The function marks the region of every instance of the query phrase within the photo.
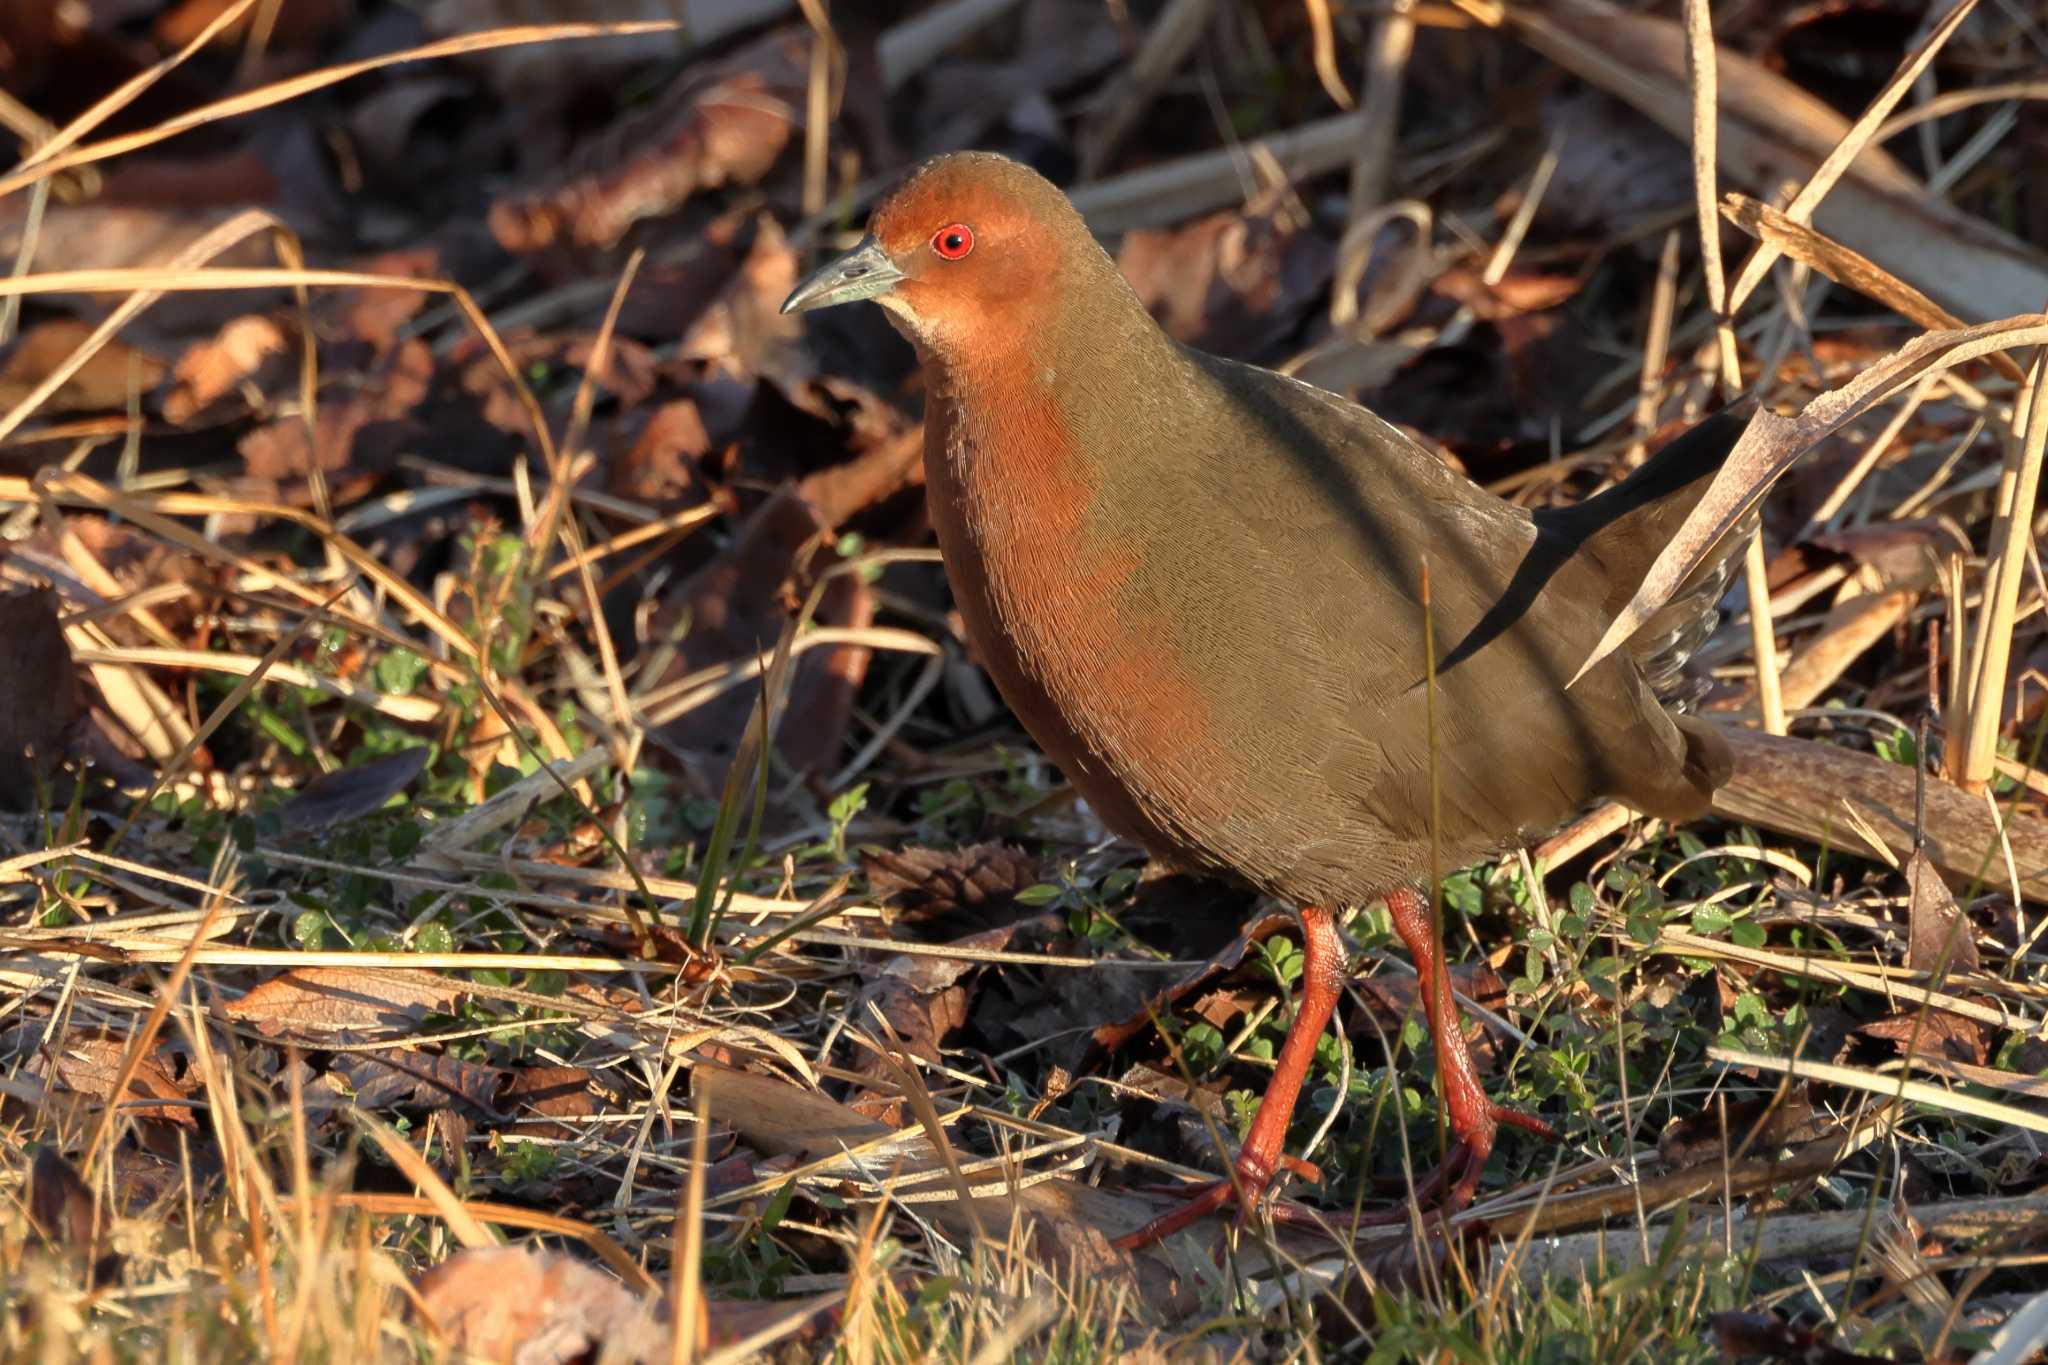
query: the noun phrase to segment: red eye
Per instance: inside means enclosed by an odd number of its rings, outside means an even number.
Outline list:
[[[973,249],[974,239],[972,231],[967,225],[957,223],[940,229],[931,239],[932,249],[945,260],[958,260],[966,256]]]

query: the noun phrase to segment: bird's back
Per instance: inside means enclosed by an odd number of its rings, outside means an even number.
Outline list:
[[[1204,810],[1169,821],[1202,862],[1246,872],[1270,890],[1304,900],[1355,899],[1428,876],[1433,855],[1448,869],[1548,831],[1595,797],[1618,797],[1650,813],[1685,818],[1706,804],[1700,773],[1688,770],[1689,741],[1654,693],[1639,662],[1625,652],[1565,687],[1604,629],[1617,588],[1608,565],[1581,551],[1580,525],[1547,526],[1471,483],[1362,407],[1273,373],[1179,349],[1178,390],[1142,431],[1082,430],[1085,447],[1116,452],[1102,467],[1096,518],[1127,533],[1139,568],[1122,587],[1120,610],[1201,686],[1218,736],[1207,762]],[[1181,773],[1161,782],[1146,754],[1113,756],[1142,800],[1172,804],[1189,783]],[[1423,579],[1426,571],[1437,667],[1434,717],[1424,687]],[[1433,817],[1429,787],[1433,751],[1441,816]]]

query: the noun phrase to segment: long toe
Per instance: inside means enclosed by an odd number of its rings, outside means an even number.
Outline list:
[[[1134,1231],[1114,1239],[1112,1245],[1126,1251],[1135,1251],[1156,1244],[1235,1202],[1238,1196],[1232,1180],[1226,1179],[1191,1191],[1180,1206],[1152,1219]],[[1255,1200],[1257,1194],[1247,1191]]]
[[[1561,1141],[1561,1135],[1549,1124],[1540,1118],[1506,1106],[1490,1104],[1490,1115],[1496,1123],[1509,1125],[1553,1142]]]

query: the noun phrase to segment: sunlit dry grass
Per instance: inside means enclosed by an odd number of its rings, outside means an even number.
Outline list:
[[[99,291],[121,301],[78,351],[0,419],[3,440],[130,321],[170,291],[291,290],[392,287],[442,292],[497,362],[531,420],[533,459],[513,480],[520,525],[477,551],[462,614],[378,560],[315,481],[313,511],[164,484],[121,488],[64,468],[0,481],[0,513],[21,529],[79,512],[114,518],[218,574],[239,646],[119,645],[100,626],[175,601],[161,585],[64,618],[72,654],[159,768],[155,787],[46,804],[0,854],[0,1024],[47,1004],[46,1055],[104,1040],[98,1098],[9,1061],[0,1089],[0,1356],[41,1360],[446,1357],[446,1340],[419,1307],[423,1269],[531,1236],[604,1267],[651,1310],[671,1359],[743,1360],[778,1347],[859,1362],[1275,1357],[1709,1361],[1715,1313],[1741,1348],[1770,1312],[1823,1315],[1862,1350],[1970,1350],[2033,1291],[2044,1201],[1906,1192],[1906,1153],[1974,1192],[2033,1150],[2044,1092],[2015,1050],[2042,1022],[2038,912],[2016,895],[2023,944],[1974,972],[1908,970],[1891,926],[1900,897],[1841,869],[1888,855],[1850,827],[1823,847],[1727,824],[1692,833],[1598,816],[1539,870],[1525,857],[1447,879],[1452,958],[1486,958],[1473,921],[1512,916],[1520,938],[1491,965],[1508,984],[1492,1089],[1570,1116],[1563,1149],[1512,1143],[1453,1239],[1417,1222],[1341,1247],[1249,1226],[1217,1257],[1181,1244],[1131,1274],[1076,1228],[1053,1256],[1010,1192],[1082,1198],[1106,1171],[1162,1179],[1201,1173],[1112,1139],[1103,1123],[1124,1084],[1112,1074],[1053,1078],[1034,1055],[914,1057],[848,964],[888,956],[1087,979],[1116,969],[1161,986],[1194,963],[1162,962],[1122,932],[1120,858],[1053,827],[1040,902],[1068,912],[1090,953],[923,944],[882,936],[847,849],[866,826],[858,806],[821,805],[797,836],[760,843],[770,763],[737,761],[700,853],[571,867],[527,855],[581,838],[644,854],[632,820],[648,732],[738,688],[763,695],[743,756],[766,751],[782,669],[809,649],[854,644],[920,661],[871,702],[885,712],[830,788],[924,782],[881,761],[937,684],[951,647],[936,628],[793,626],[779,649],[670,680],[621,654],[594,602],[638,551],[712,526],[718,508],[653,509],[580,486],[595,380],[637,261],[620,272],[594,357],[559,432],[484,307],[458,285],[315,268],[278,220],[252,211],[213,231],[166,268],[15,274],[0,297]],[[254,983],[294,966],[461,982],[423,1031],[369,1030],[335,1049],[590,1061],[618,1098],[612,1110],[461,1135],[351,1107],[321,1119],[273,1033],[230,1008]],[[2008,440],[1986,556],[1953,577],[1950,776],[1973,789],[2043,783],[2032,754],[1996,753],[2029,566],[2031,512],[2048,420],[2035,359],[2023,385],[1969,390]],[[190,758],[222,724],[333,724],[340,704],[379,753],[430,735],[441,759],[417,797],[340,828],[284,829],[275,790],[191,771]],[[1760,244],[1727,292],[1714,256],[1704,318],[1683,316],[1668,280],[1616,449],[1645,436],[1681,387],[1742,388],[1739,342],[1775,363],[1812,338],[1787,297],[1739,325],[1733,316],[1779,249]],[[1329,1044],[1325,1106],[1302,1125],[1337,1190],[1363,1201],[1372,1177],[1434,1160],[1428,1077]],[[860,1081],[901,1101],[901,1127],[870,1133],[845,1109],[830,1154],[717,1188],[718,1139],[765,1144],[762,1115],[701,1108],[719,1062],[813,1095],[822,1081]],[[396,62],[658,25],[507,29],[290,78],[124,136],[87,140],[151,78],[121,90],[0,176],[1,195]],[[2005,1041],[1988,1067],[1926,1057],[1873,1069],[1801,1057],[1817,1012],[1854,1010],[1964,1019]],[[1725,674],[1750,681],[1767,728],[1799,730],[1799,707],[1778,716],[1776,642],[1816,639],[1799,603],[1773,600],[1754,552],[1748,620],[1716,642]],[[1228,1031],[1179,1023],[1169,1064],[1192,1078],[1260,1071],[1286,1013],[1286,946],[1253,958],[1280,988]],[[944,769],[976,802],[1032,810],[1046,784],[1030,761],[981,750]],[[1798,220],[1894,111],[1919,70],[1911,60],[1784,212]],[[1796,1104],[1805,1080],[1829,1086],[1810,1133],[1752,1138],[1726,1126],[1745,1100]],[[305,537],[298,560],[216,545],[194,526],[221,514]],[[1345,925],[1373,982],[1402,973],[1382,911],[1360,908]],[[1650,1140],[1676,1125],[1735,1147],[1728,1160],[1664,1172]],[[572,1217],[517,1197],[521,1180],[615,1191]],[[164,1040],[192,1069],[181,1098],[136,1086]],[[169,680],[205,673],[236,679],[193,723]],[[1543,193],[1539,175],[1486,266],[1498,284]],[[1663,372],[1689,322],[1711,331],[1710,368]],[[1345,1003],[1359,1045],[1389,1012],[1375,986]],[[1339,89],[1326,5],[1310,3],[1320,80]],[[274,269],[208,264],[256,236],[278,253]],[[294,657],[313,638],[359,654],[345,674]],[[321,379],[307,326],[298,389],[310,425]],[[119,585],[74,536],[66,562],[89,583]],[[1703,228],[1720,208],[1710,152],[1696,166]],[[1762,377],[1766,399],[1803,402],[1820,381]],[[1964,392],[1953,372],[1919,379],[1911,402]],[[1404,53],[1381,42],[1371,80],[1399,80]],[[35,1152],[67,1154],[81,1184],[59,1184]],[[862,572],[909,555],[860,552],[837,572]],[[1648,1090],[1630,1090],[1631,1059],[1656,1055]],[[1695,96],[1712,108],[1712,65],[1695,61]],[[733,1304],[783,1300],[789,1311],[739,1318]],[[806,146],[811,178],[825,185],[822,135]],[[1201,1122],[1227,1139],[1234,1098]]]

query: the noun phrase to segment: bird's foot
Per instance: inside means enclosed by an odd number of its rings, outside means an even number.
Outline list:
[[[1276,1166],[1312,1184],[1321,1182],[1321,1170],[1314,1164],[1282,1153],[1269,1161],[1247,1148],[1235,1164],[1232,1176],[1204,1186],[1167,1188],[1164,1192],[1183,1198],[1182,1205],[1153,1219],[1132,1232],[1113,1240],[1113,1245],[1128,1252],[1148,1247],[1227,1207],[1236,1206],[1239,1226],[1246,1222],[1252,1209],[1257,1208],[1273,1181]],[[1271,1211],[1276,1221],[1289,1222],[1309,1221],[1308,1210],[1277,1202]]]
[[[1469,1134],[1456,1136],[1444,1161],[1413,1185],[1411,1198],[1398,1208],[1360,1214],[1354,1220],[1285,1201],[1274,1201],[1268,1211],[1274,1222],[1300,1226],[1348,1225],[1353,1230],[1408,1222],[1411,1207],[1442,1218],[1460,1212],[1472,1203],[1500,1124],[1515,1127],[1552,1141],[1560,1140],[1556,1130],[1539,1118],[1488,1101],[1483,1122],[1473,1125]],[[1185,1202],[1112,1243],[1123,1250],[1138,1250],[1157,1243],[1228,1207],[1236,1207],[1240,1227],[1271,1186],[1276,1165],[1314,1185],[1321,1182],[1321,1170],[1310,1163],[1281,1153],[1270,1165],[1248,1150],[1237,1161],[1234,1177],[1197,1187],[1173,1187],[1165,1191],[1182,1197]]]
[[[1460,1212],[1471,1204],[1500,1125],[1516,1127],[1554,1142],[1560,1137],[1551,1125],[1532,1115],[1487,1101],[1481,1122],[1469,1125],[1467,1132],[1457,1133],[1443,1162],[1412,1186],[1410,1201],[1415,1208],[1444,1216]],[[1358,1226],[1383,1226],[1406,1222],[1409,1214],[1407,1207],[1362,1216]],[[1407,1190],[1406,1182],[1383,1179],[1379,1183]]]

